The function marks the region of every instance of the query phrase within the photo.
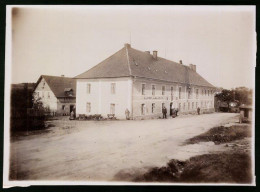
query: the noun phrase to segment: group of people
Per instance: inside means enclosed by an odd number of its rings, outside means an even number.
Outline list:
[[[170,109],[171,111],[170,115],[173,119],[174,118],[177,116],[178,116],[178,110],[179,112],[178,108],[175,109],[174,107]],[[167,108],[164,106],[162,110],[163,115],[163,119],[166,119],[167,117]],[[200,109],[201,108],[197,107],[197,114],[200,115]]]
[[[174,117],[178,116],[178,111],[179,111],[177,107],[176,109],[174,108],[169,109],[171,110],[170,114],[172,118],[176,118]],[[167,108],[164,106],[162,110],[163,115],[163,119],[166,119],[167,117]]]
[[[173,119],[174,118],[178,116],[178,112],[179,110],[178,108],[174,108],[174,107],[169,110],[171,110],[170,115]],[[165,106],[162,108],[163,118],[163,119],[167,119],[167,108]],[[129,120],[130,120],[130,112],[127,108],[125,111],[126,119]],[[197,114],[200,115],[200,109],[198,106],[197,110]]]

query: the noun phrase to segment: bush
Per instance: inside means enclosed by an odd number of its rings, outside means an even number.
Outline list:
[[[10,119],[10,123],[11,135],[13,132],[20,131],[26,131],[45,128],[45,123],[46,117],[44,116],[44,112],[45,110],[43,106],[41,101],[39,100],[34,101],[32,93],[33,91],[32,87],[28,89],[28,84],[20,84],[22,85],[17,88],[18,87],[12,87],[11,94],[11,106]]]

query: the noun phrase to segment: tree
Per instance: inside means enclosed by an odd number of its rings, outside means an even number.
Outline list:
[[[243,104],[249,105],[252,104],[252,89],[251,89],[244,87],[238,87],[233,90],[235,93],[235,100],[239,102],[240,105]]]
[[[234,101],[234,92],[231,90],[223,89],[222,92],[216,95],[216,98],[222,102],[226,103],[228,106],[228,112],[230,108],[230,102]]]

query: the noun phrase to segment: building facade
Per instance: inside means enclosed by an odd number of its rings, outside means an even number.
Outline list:
[[[156,50],[152,54],[134,49],[127,43],[125,47],[110,57],[86,72],[75,77],[77,80],[76,106],[77,110],[77,115],[82,114],[88,115],[99,114],[105,117],[109,114],[113,114],[119,119],[125,118],[125,114],[126,108],[130,113],[130,117],[134,119],[157,118],[162,116],[162,107],[166,106],[169,116],[171,108],[178,108],[179,113],[196,113],[198,106],[202,112],[214,112],[214,97],[215,87],[209,83],[196,72],[196,66],[192,64],[188,66],[158,57]]]
[[[75,110],[76,98],[76,80],[71,78],[60,76],[62,77],[54,76],[50,76],[42,75],[38,80],[35,87],[33,94],[35,100],[40,100],[43,104],[44,107],[53,114],[58,115],[69,115],[72,110]]]

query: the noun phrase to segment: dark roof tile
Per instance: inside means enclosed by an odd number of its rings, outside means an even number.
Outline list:
[[[215,87],[207,81],[196,72],[190,69],[188,66],[181,64],[159,57],[155,60],[152,55],[146,52],[140,51],[132,48],[128,46],[126,46],[111,56],[94,67],[83,73],[75,77],[77,79],[107,78],[118,77],[130,77],[128,76],[140,77],[171,82],[183,83],[193,85],[203,86],[210,87]]]

